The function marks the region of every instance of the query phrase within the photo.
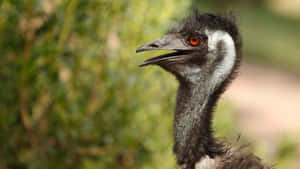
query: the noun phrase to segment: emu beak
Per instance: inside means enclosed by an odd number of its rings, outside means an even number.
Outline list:
[[[152,50],[175,50],[175,52],[170,53],[151,58],[145,61],[140,65],[138,65],[142,67],[144,66],[156,64],[157,65],[161,65],[165,63],[173,62],[178,61],[182,61],[184,58],[180,55],[185,55],[190,52],[188,51],[194,50],[185,44],[181,38],[174,34],[169,34],[171,35],[166,35],[147,44],[138,48],[135,53]]]

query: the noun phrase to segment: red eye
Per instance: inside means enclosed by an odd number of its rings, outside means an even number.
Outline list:
[[[192,36],[189,38],[189,42],[192,46],[196,46],[200,44],[200,38],[196,36]]]

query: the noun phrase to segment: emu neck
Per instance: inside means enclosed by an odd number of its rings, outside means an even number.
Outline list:
[[[212,108],[216,103],[217,99],[211,99],[213,94],[207,82],[203,81],[198,84],[192,84],[180,83],[176,103],[174,130],[175,145],[174,150],[179,164],[193,164],[202,157],[206,155],[213,156],[219,153],[215,151],[221,149],[214,139],[211,127]]]
[[[230,35],[228,33],[221,31],[212,31],[214,32],[207,31],[209,39],[208,43],[210,52],[207,57],[216,59],[207,60],[207,62],[198,69],[193,68],[191,72],[186,66],[181,77],[185,77],[185,79],[178,77],[180,84],[177,96],[175,113],[174,134],[175,143],[174,150],[179,165],[188,165],[188,168],[194,168],[194,164],[200,159],[205,156],[213,157],[217,155],[221,155],[223,152],[223,146],[214,139],[211,125],[213,108],[215,105],[221,93],[223,93],[226,87],[234,76],[234,70],[236,70],[239,64],[240,59],[237,59],[236,50],[234,42]],[[183,74],[187,72],[189,74]]]

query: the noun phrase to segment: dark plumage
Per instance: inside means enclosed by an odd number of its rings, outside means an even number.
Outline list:
[[[174,50],[175,52],[163,55],[146,60],[141,66],[153,65],[157,65],[176,76],[180,84],[177,95],[174,124],[174,153],[176,154],[177,162],[181,169],[250,169],[256,169],[269,168],[263,166],[259,158],[241,149],[231,148],[215,138],[211,127],[213,110],[220,96],[235,76],[241,60],[241,40],[237,26],[232,15],[218,15],[205,13],[201,14],[196,10],[194,14],[183,20],[178,27],[173,28],[164,36],[137,49],[137,52],[152,50]]]

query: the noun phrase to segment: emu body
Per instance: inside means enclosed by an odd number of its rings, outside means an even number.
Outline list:
[[[234,18],[230,15],[201,14],[195,10],[195,13],[182,21],[180,25],[170,31],[164,36],[137,49],[137,52],[152,50],[174,50],[175,52],[163,55],[146,60],[141,66],[153,65],[157,65],[161,67],[172,74],[178,79],[179,85],[176,102],[174,125],[174,153],[176,154],[177,162],[181,169],[259,169],[266,168],[257,157],[252,154],[239,149],[232,148],[217,140],[214,136],[211,123],[213,114],[213,110],[220,96],[234,77],[239,66],[241,58],[241,41],[237,26],[234,21]]]

